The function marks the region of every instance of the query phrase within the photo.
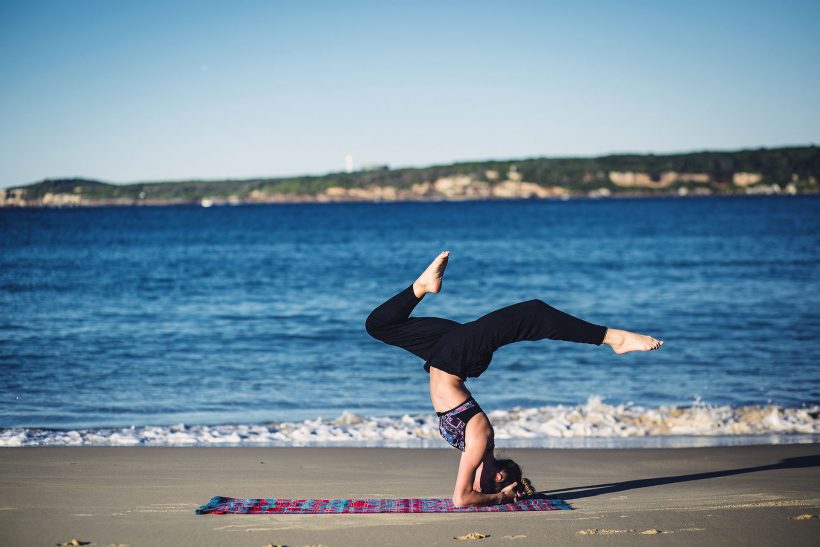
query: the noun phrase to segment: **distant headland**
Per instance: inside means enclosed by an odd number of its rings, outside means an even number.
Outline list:
[[[565,199],[577,197],[750,194],[799,194],[820,192],[820,147],[812,146],[767,148],[732,151],[706,151],[678,154],[624,154],[595,157],[533,158],[457,163],[416,168],[391,169],[385,165],[349,172],[328,173],[324,175],[230,180],[198,180],[117,184],[79,178],[47,179],[37,183],[0,190],[0,207],[57,207],[197,204],[202,206],[265,203],[365,201],[369,202],[482,200],[491,199]]]

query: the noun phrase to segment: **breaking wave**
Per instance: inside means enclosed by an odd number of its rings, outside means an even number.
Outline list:
[[[492,411],[488,414],[495,431],[496,446],[557,447],[698,446],[744,444],[778,444],[784,442],[817,442],[820,438],[820,406],[784,408],[773,405],[736,407],[711,405],[698,401],[687,407],[665,406],[649,408],[631,404],[609,405],[598,396],[590,396],[586,404],[574,406],[550,406]],[[361,416],[346,412],[335,418],[319,418],[297,422],[273,422],[261,424],[141,426],[68,430],[25,428],[0,429],[0,446],[373,446],[439,448],[447,446],[439,435],[437,419],[433,413],[401,416]]]

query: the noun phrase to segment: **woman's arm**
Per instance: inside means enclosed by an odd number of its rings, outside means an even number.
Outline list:
[[[497,493],[491,494],[484,494],[473,489],[471,484],[466,488],[459,488],[459,483],[457,480],[456,490],[453,497],[454,507],[463,507],[500,504],[512,502],[517,500],[517,496],[515,490],[517,483],[512,483]]]
[[[484,423],[468,424],[468,435],[465,450],[462,454],[453,496],[454,506],[460,507],[497,504],[515,500],[515,489],[517,483],[511,484],[498,493],[486,494],[475,490],[474,487],[477,470],[482,461],[487,449],[487,442],[491,433],[489,425],[485,418]],[[479,416],[470,421],[475,421]]]

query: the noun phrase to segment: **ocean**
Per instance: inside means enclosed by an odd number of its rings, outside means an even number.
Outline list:
[[[414,314],[469,321],[497,308],[535,298],[595,323],[649,334],[666,342],[660,351],[618,356],[607,348],[553,341],[523,342],[499,349],[486,373],[466,384],[493,421],[500,446],[696,445],[765,442],[817,442],[820,428],[820,197],[739,197],[311,204],[0,210],[0,446],[96,444],[208,445],[212,444],[446,446],[438,436],[421,359],[369,337],[363,326],[369,310],[409,285],[442,249],[452,252],[441,294],[425,296]]]

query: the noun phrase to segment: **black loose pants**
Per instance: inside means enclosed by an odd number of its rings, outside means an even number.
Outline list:
[[[447,319],[432,317],[409,317],[411,313],[421,299],[415,296],[411,285],[374,309],[366,320],[366,330],[371,336],[388,344],[400,347],[425,360],[425,370],[432,366],[463,378],[479,376],[489,365],[494,351],[505,345],[524,340],[552,339],[600,345],[606,333],[606,327],[593,324],[572,316],[536,299],[511,305],[491,312],[473,321],[463,324]]]

